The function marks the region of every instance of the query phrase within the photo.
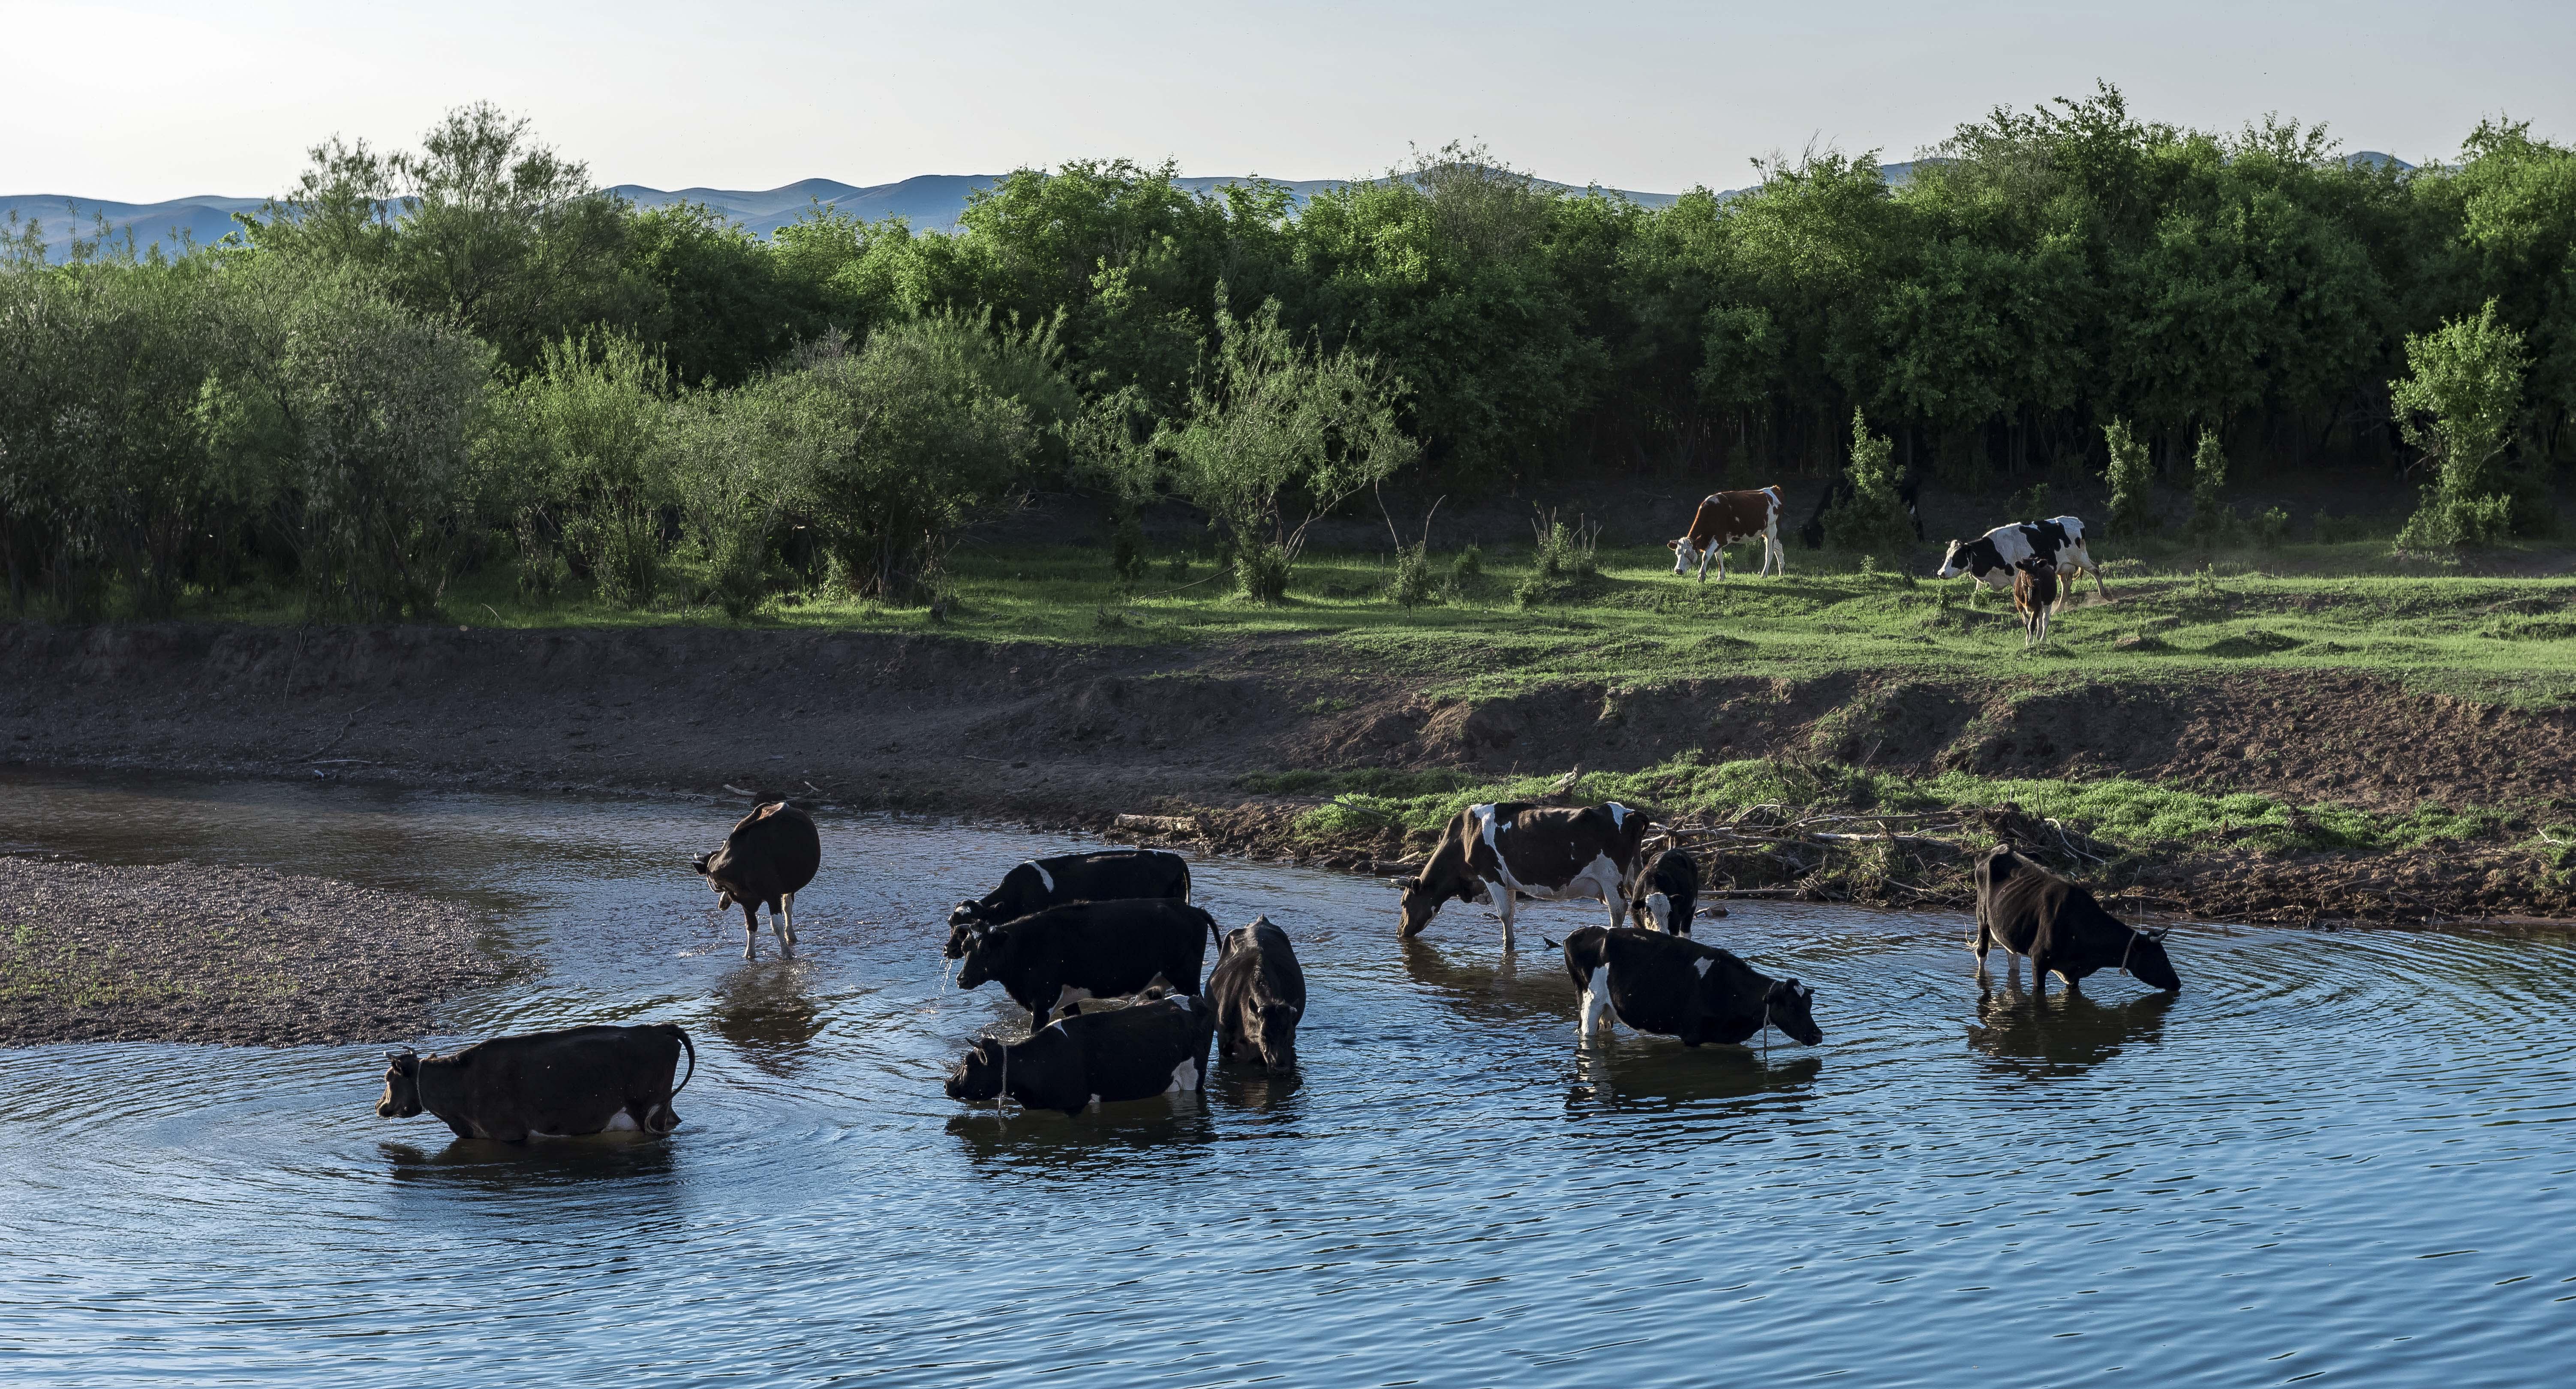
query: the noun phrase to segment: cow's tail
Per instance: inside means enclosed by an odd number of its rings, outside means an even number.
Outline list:
[[[675,1099],[694,1075],[695,1060],[694,1045],[684,1029],[675,1024],[665,1024],[681,1041],[688,1054],[688,1068],[679,1085],[674,1088],[671,1096]]]
[[[1221,961],[1224,957],[1224,932],[1211,913],[1202,913],[1207,923],[1214,952],[1214,961]],[[1215,968],[1213,960],[1209,969]]]
[[[1175,853],[1175,857],[1179,859],[1184,889],[1182,899],[1186,903],[1193,901],[1194,883],[1186,857]]]

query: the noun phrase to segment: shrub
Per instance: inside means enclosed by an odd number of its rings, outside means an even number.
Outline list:
[[[1291,572],[1291,559],[1286,550],[1276,543],[1264,542],[1246,547],[1238,554],[1235,567],[1239,591],[1244,597],[1266,604],[1275,604],[1284,598]]]
[[[2224,448],[2215,432],[2205,428],[2200,433],[2193,464],[2191,534],[2203,547],[2215,547],[2235,542],[2242,529],[2241,518],[2222,500],[2227,468]]]
[[[1829,543],[1835,548],[1847,551],[1865,549],[1902,554],[1912,546],[1914,523],[1897,491],[1901,481],[1889,438],[1869,434],[1862,414],[1856,409],[1852,423],[1851,459],[1846,474],[1851,493],[1842,503],[1830,509],[1823,520]]]
[[[2110,533],[2126,537],[2148,535],[2158,529],[2152,492],[2152,466],[2147,445],[2135,438],[2127,420],[2115,419],[2103,428],[2110,462],[2103,476],[2111,491],[2107,507]]]
[[[1397,605],[1408,610],[1427,602],[1433,597],[1434,587],[1424,545],[1399,548],[1393,575],[1388,586],[1388,597]]]
[[[2527,360],[2521,335],[2496,319],[2497,303],[2489,299],[2477,317],[2449,320],[2433,333],[2408,335],[2405,346],[2410,376],[2390,383],[2392,409],[2402,437],[2438,466],[2437,482],[2422,489],[2422,504],[2400,532],[2396,542],[2401,549],[2438,549],[2460,544],[2489,544],[2512,533],[2517,510],[2497,463],[2509,443],[2511,419],[2520,402]]]
[[[2277,505],[2265,510],[2254,522],[2255,541],[2260,547],[2267,550],[2276,549],[2287,541],[2291,520],[2289,514]]]

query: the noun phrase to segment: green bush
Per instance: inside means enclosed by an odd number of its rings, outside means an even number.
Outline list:
[[[2103,427],[2109,462],[2103,477],[2111,490],[2107,506],[2110,533],[2127,539],[2153,534],[2159,528],[2152,494],[2153,468],[2146,443],[2135,438],[2127,420],[2117,418]]]
[[[1388,586],[1388,597],[1398,606],[1409,610],[1430,600],[1434,595],[1434,586],[1424,544],[1399,548],[1393,573]]]
[[[1851,456],[1846,473],[1851,495],[1827,512],[1823,522],[1830,546],[1844,551],[1865,550],[1902,554],[1913,545],[1913,520],[1897,491],[1901,481],[1889,438],[1869,434],[1863,415],[1856,409],[1852,421]]]

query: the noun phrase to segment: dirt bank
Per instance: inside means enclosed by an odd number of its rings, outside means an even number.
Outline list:
[[[403,1040],[429,1031],[437,1001],[508,976],[515,962],[480,945],[481,928],[470,912],[451,904],[264,870],[175,865],[132,867],[0,856],[0,1043],[137,1040],[273,1045]]]
[[[1357,669],[1296,638],[1177,649],[994,643],[942,636],[702,629],[517,631],[417,626],[286,629],[174,624],[81,628],[0,626],[0,665],[18,677],[0,697],[0,761],[511,786],[790,794],[856,808],[978,813],[1106,830],[1117,813],[1196,814],[1200,839],[1244,851],[1317,851],[1286,829],[1308,801],[1243,792],[1243,771],[1288,768],[1453,768],[1484,773],[1635,769],[1696,749],[1712,757],[1819,757],[1891,771],[2080,778],[2113,775],[2207,791],[2254,790],[2297,803],[2404,812],[2427,798],[2458,806],[2566,809],[2576,760],[2576,709],[2514,710],[2412,691],[2368,674],[2267,671],[2113,685],[2069,674],[1972,682],[1864,672],[1790,681],[1753,675],[1631,689],[1573,682],[1481,702],[1440,696],[1421,674]],[[2210,914],[2373,915],[2370,883],[2403,877],[2383,858],[2280,860],[2220,849],[2160,866],[2156,890]],[[2401,915],[2561,910],[2538,870],[2426,851]],[[1399,846],[1357,842],[1325,857],[1359,863]]]

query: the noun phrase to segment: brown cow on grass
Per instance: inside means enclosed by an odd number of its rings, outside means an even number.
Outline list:
[[[1734,542],[1760,537],[1765,545],[1765,556],[1755,576],[1768,572],[1785,578],[1785,552],[1778,538],[1778,521],[1785,502],[1781,489],[1775,485],[1756,490],[1711,493],[1700,502],[1685,536],[1667,543],[1675,553],[1675,575],[1686,574],[1696,564],[1700,581],[1704,582],[1712,558],[1722,582],[1726,576],[1723,547]]]
[[[2025,650],[2046,640],[2050,611],[2060,598],[2061,586],[2058,568],[2046,558],[2033,558],[2016,567],[2013,588],[2014,604],[2025,629]]]
[[[1418,935],[1447,900],[1482,902],[1495,906],[1502,923],[1504,949],[1513,950],[1515,897],[1555,901],[1588,896],[1604,902],[1614,929],[1627,909],[1626,885],[1636,870],[1650,817],[1614,802],[1587,808],[1561,808],[1508,802],[1469,806],[1458,815],[1417,877],[1403,885],[1400,936]]]

